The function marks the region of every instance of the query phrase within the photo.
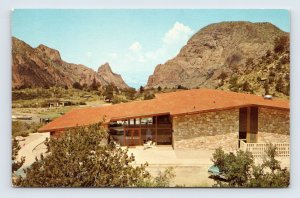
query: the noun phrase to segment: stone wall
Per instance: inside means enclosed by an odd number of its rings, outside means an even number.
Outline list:
[[[231,110],[226,110],[210,112],[195,114],[191,115],[177,116],[173,118],[173,138],[174,148],[203,148],[205,147],[210,148],[210,144],[214,148],[219,145],[224,145],[230,142],[233,144],[230,147],[233,145],[237,145],[237,138],[239,127],[239,109],[229,109]],[[220,137],[222,136],[225,141],[221,141],[218,137]],[[210,139],[217,140],[213,142]],[[197,144],[201,144],[202,145],[194,146]],[[200,136],[201,138],[196,139]],[[225,135],[228,134],[228,136]]]
[[[290,143],[290,135],[281,134],[273,133],[267,133],[262,132],[258,133],[258,143]]]
[[[290,133],[290,120],[289,111],[283,110],[264,108],[259,108],[258,113],[258,134],[263,133],[273,133],[278,134],[289,135]]]
[[[227,133],[222,135],[204,136],[200,136],[192,138],[186,139],[184,139],[176,141],[175,146],[176,149],[193,149],[210,150],[214,150],[220,147],[221,147],[226,151],[234,151],[239,148],[238,147],[238,135],[237,131],[232,133]]]

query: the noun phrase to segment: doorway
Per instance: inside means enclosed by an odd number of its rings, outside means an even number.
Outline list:
[[[239,142],[242,141],[244,141],[248,143],[257,143],[258,125],[258,107],[254,106],[252,107],[248,107],[240,108],[239,111]]]

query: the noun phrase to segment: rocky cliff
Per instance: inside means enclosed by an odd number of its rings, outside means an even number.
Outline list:
[[[13,89],[33,87],[49,87],[53,86],[70,87],[76,82],[78,82],[82,85],[86,84],[88,86],[92,84],[94,80],[100,85],[104,86],[110,83],[114,84],[120,88],[125,88],[129,86],[122,80],[120,75],[113,73],[111,69],[102,70],[102,72],[97,72],[86,66],[78,64],[68,63],[62,60],[59,51],[48,47],[44,45],[40,45],[36,48],[33,48],[24,42],[14,37],[12,39],[12,60],[13,64],[12,69],[12,87]]]
[[[124,81],[121,76],[121,75],[114,73],[111,68],[109,64],[110,63],[106,63],[102,65],[98,68],[98,75],[100,75],[106,82],[111,83],[122,89],[124,89],[129,88],[129,87]]]
[[[206,26],[192,36],[176,57],[163,64],[157,65],[153,74],[149,78],[146,87],[149,88],[155,87],[170,88],[181,86],[188,88],[204,87],[218,89],[230,89],[234,91],[241,91],[252,92],[256,94],[263,94],[265,91],[264,87],[269,86],[269,91],[274,92],[278,92],[276,88],[278,80],[285,89],[289,88],[289,34],[281,30],[272,24],[268,23],[234,22],[223,22]],[[283,45],[283,50],[276,50],[277,45]],[[271,73],[272,79],[268,79]],[[243,87],[246,82],[246,87]]]

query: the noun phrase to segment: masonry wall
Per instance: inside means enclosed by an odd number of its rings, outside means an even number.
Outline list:
[[[290,120],[289,111],[285,110],[272,109],[266,108],[259,108],[258,113],[258,134],[263,133],[269,133],[285,135],[289,135],[290,133]]]
[[[180,148],[186,149],[190,148],[213,149],[220,147],[218,146],[226,147],[230,148],[237,147],[238,142],[239,120],[239,109],[232,109],[230,110],[226,110],[210,112],[196,114],[190,115],[179,116],[173,117],[173,144],[175,149]]]

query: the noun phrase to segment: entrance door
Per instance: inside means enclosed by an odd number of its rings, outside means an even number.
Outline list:
[[[124,129],[124,134],[125,136],[124,141],[124,145],[129,146],[134,146],[139,145],[141,144],[140,137],[140,128],[128,128]]]
[[[248,143],[255,143],[257,142],[258,124],[258,107],[247,107],[243,108],[240,108],[239,113],[239,141],[245,141]]]

